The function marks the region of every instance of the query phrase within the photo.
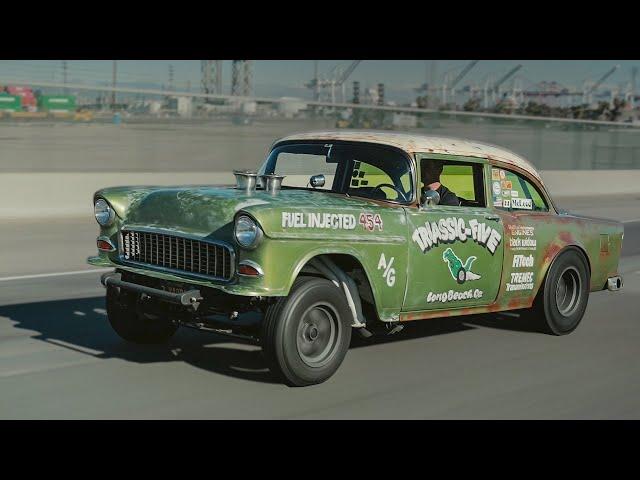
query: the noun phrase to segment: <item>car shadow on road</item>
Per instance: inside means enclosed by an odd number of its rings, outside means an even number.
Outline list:
[[[259,347],[244,342],[208,332],[202,332],[182,327],[166,345],[136,345],[123,340],[111,329],[106,316],[104,296],[81,299],[62,300],[4,306],[0,306],[0,322],[4,322],[3,316],[16,323],[13,327],[33,331],[31,338],[43,341],[101,359],[117,358],[136,363],[148,363],[181,361],[202,369],[224,375],[247,380],[269,383],[279,383],[270,372],[263,358]]]
[[[269,370],[260,348],[247,342],[211,333],[181,328],[166,345],[135,345],[120,339],[111,328],[106,317],[104,297],[86,298],[0,306],[0,322],[13,321],[15,328],[33,331],[32,338],[102,359],[117,358],[132,362],[143,363],[182,361],[201,369],[236,378],[267,383],[281,383]],[[444,318],[410,322],[398,333],[365,339],[353,334],[351,348],[359,348],[385,343],[402,341],[471,330],[480,327],[503,329],[525,332],[540,332],[534,321],[494,314]]]

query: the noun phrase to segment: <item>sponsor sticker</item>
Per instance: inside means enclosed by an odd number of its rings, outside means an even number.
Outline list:
[[[531,199],[521,198],[512,198],[511,200],[512,208],[519,209],[523,209],[532,210],[533,207]]]
[[[518,197],[518,191],[514,190],[511,191],[511,196],[515,198],[516,197]]]
[[[508,224],[507,227],[510,235],[509,242],[509,246],[513,251],[527,250],[531,250],[535,251],[537,247],[537,240],[534,236],[535,232],[535,228],[531,226],[527,226]]]
[[[533,282],[533,278],[534,272],[530,271],[531,272],[512,272],[510,275],[510,282],[506,284],[506,291],[533,290],[534,285]]]
[[[504,200],[503,198],[503,207],[506,208],[511,208],[511,204],[512,200],[510,199],[505,198]]]
[[[468,226],[463,218],[452,217],[438,219],[438,222],[428,222],[416,228],[412,235],[412,240],[416,243],[424,254],[441,243],[450,244],[460,241],[465,242],[469,239],[481,246],[485,247],[493,256],[502,238],[500,233],[489,225],[474,219],[469,220]]]
[[[508,180],[502,180],[501,184],[502,188],[503,189],[507,190],[511,190],[512,188],[512,182]]]
[[[534,263],[534,259],[533,255],[527,255],[517,254],[513,256],[512,267],[515,268],[520,268],[524,267],[529,268],[533,267]]]
[[[498,180],[499,182],[500,178],[500,173],[498,169],[492,168],[492,179],[493,181]]]
[[[493,183],[493,187],[492,187],[494,195],[499,195],[501,191],[501,185],[499,181],[494,181]]]
[[[494,198],[494,206],[498,207],[502,207],[503,203],[503,202],[502,198]]]
[[[504,170],[499,170],[500,179],[503,180],[505,179],[506,175]]]

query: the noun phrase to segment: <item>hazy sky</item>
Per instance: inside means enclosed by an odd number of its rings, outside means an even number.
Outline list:
[[[523,81],[525,89],[530,83],[555,80],[566,86],[581,88],[584,80],[596,80],[614,65],[619,64],[620,68],[605,83],[612,85],[622,85],[630,82],[632,66],[640,66],[640,61],[617,60],[591,61],[543,60],[486,60],[479,62],[460,84],[483,84],[489,76],[496,79],[518,64],[524,65],[518,74]],[[365,86],[373,86],[379,82],[384,83],[390,99],[394,96],[416,95],[411,91],[430,77],[431,60],[365,60],[356,69],[349,81],[359,80]],[[313,77],[314,64],[312,60],[262,60],[254,62],[254,76],[255,94],[264,96],[283,95],[312,95],[303,85]],[[174,83],[178,89],[185,88],[190,81],[192,90],[199,88],[200,76],[200,62],[196,60],[125,61],[118,61],[118,80],[123,83],[134,82],[162,84],[168,84],[169,64],[174,66]],[[0,61],[0,85],[3,78],[13,78],[62,81],[62,61],[28,61]],[[112,61],[96,61],[67,61],[68,80],[84,83],[96,83],[100,81],[111,81]],[[468,60],[438,60],[436,66],[438,84],[446,72],[451,70],[451,78],[464,67]],[[319,63],[319,73],[327,75],[337,65],[345,68],[352,62],[348,60],[331,61],[322,59]],[[231,61],[224,61],[224,87],[226,92],[230,89]]]

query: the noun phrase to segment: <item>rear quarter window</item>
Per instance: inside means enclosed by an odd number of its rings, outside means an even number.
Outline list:
[[[505,210],[520,211],[549,211],[549,208],[544,198],[537,188],[527,179],[523,176],[514,172],[504,169],[495,167],[491,167],[491,183],[492,205],[496,208]]]

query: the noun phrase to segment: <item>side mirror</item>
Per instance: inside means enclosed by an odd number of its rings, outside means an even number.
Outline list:
[[[440,196],[438,192],[434,190],[426,190],[424,194],[422,195],[420,205],[422,207],[428,207],[438,205],[440,202]]]
[[[314,175],[310,177],[309,183],[313,188],[322,187],[325,185],[325,176],[321,174],[317,175]]]

